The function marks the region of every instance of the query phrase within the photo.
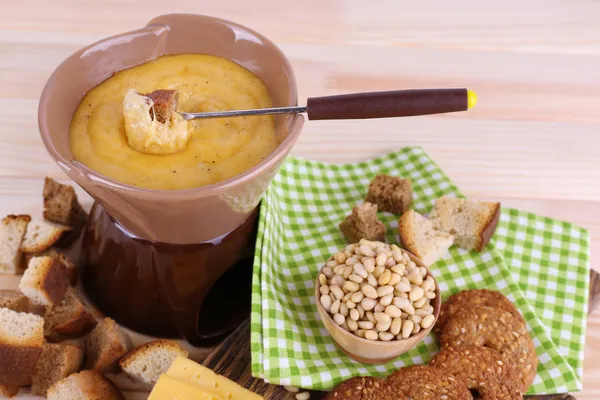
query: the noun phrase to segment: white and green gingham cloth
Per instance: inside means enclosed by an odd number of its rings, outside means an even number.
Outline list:
[[[346,244],[338,225],[354,206],[365,198],[369,182],[376,174],[385,173],[411,179],[414,192],[413,208],[424,214],[429,212],[435,200],[443,195],[461,196],[460,192],[421,148],[410,147],[363,163],[336,165],[290,158],[286,162],[267,191],[262,202],[254,268],[251,325],[252,374],[271,383],[325,390],[352,376],[367,375],[384,377],[402,366],[427,363],[439,349],[434,334],[428,335],[422,343],[395,360],[381,365],[369,365],[356,362],[339,350],[321,322],[315,307],[314,286],[318,271],[330,255]],[[464,289],[487,288],[501,291],[514,302],[526,319],[539,359],[538,373],[529,393],[538,394],[580,391],[585,333],[589,272],[589,237],[587,231],[574,225],[510,209],[503,209],[495,237],[482,253],[469,252],[453,247],[448,255],[431,267],[445,299],[451,294]],[[388,230],[387,241],[397,243],[397,216],[387,213],[379,213]]]

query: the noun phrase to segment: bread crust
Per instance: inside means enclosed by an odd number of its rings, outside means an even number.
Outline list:
[[[69,387],[85,395],[87,400],[125,400],[119,389],[109,380],[97,372],[91,371],[82,371],[71,375],[57,382],[48,389],[47,396],[48,400],[70,400],[65,395]]]
[[[176,90],[171,90],[159,89],[145,95],[153,101],[153,106],[150,110],[150,115],[153,119],[155,117],[158,122],[165,123],[171,119],[174,112],[176,112],[178,98],[179,94]]]
[[[42,347],[23,346],[7,345],[0,342],[0,384],[24,386],[32,383],[32,377],[35,372],[35,368],[42,351]]]
[[[501,211],[501,203],[495,203],[495,207],[496,207],[491,219],[487,222],[483,230],[480,235],[481,239],[480,243],[476,250],[480,252],[486,247],[495,232],[499,219]]]
[[[44,317],[45,320],[44,333],[48,341],[53,342],[80,337],[90,332],[96,326],[97,322],[95,318],[89,313],[78,297],[73,288],[69,288],[65,297],[62,303],[52,308],[48,308]],[[63,317],[57,321],[56,315],[64,311],[64,307],[76,307],[75,312],[68,315],[68,318]]]

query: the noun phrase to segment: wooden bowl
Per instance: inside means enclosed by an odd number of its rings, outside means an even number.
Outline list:
[[[382,364],[394,359],[413,348],[424,339],[426,335],[430,332],[437,321],[440,312],[441,302],[441,297],[439,287],[436,280],[422,261],[412,254],[404,250],[401,251],[407,254],[416,265],[427,269],[427,276],[431,276],[435,283],[435,290],[436,296],[431,304],[433,307],[434,323],[428,328],[422,330],[406,339],[386,341],[374,341],[359,337],[345,330],[335,322],[322,305],[320,301],[320,285],[318,277],[316,281],[315,294],[317,309],[321,319],[326,328],[333,338],[339,348],[346,354],[355,360],[362,363],[373,364]]]

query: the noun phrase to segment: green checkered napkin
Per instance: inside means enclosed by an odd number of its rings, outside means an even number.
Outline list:
[[[392,362],[374,366],[356,362],[338,350],[319,318],[314,303],[314,284],[319,268],[330,255],[346,244],[337,226],[356,204],[364,199],[369,182],[377,173],[386,173],[411,179],[414,192],[414,209],[427,214],[436,198],[445,195],[461,196],[456,187],[420,148],[406,148],[400,151],[366,162],[348,165],[332,165],[290,158],[284,165],[265,195],[262,204],[253,281],[251,337],[252,373],[270,382],[316,389],[328,389],[343,380],[356,375],[385,376],[402,366],[428,362],[439,349],[432,334],[419,345]],[[431,267],[445,298],[459,290],[484,287],[502,291],[516,304],[526,319],[540,361],[536,378],[529,392],[539,394],[581,390],[580,373],[584,333],[588,266],[587,255],[587,234],[579,228],[515,211],[505,210],[495,239],[504,252],[511,246],[510,240],[523,240],[521,252],[515,247],[504,256],[492,243],[481,254],[452,248],[449,255]],[[388,241],[396,242],[397,216],[381,212],[381,217],[388,228]],[[542,267],[537,270],[529,268],[525,256],[535,258]],[[552,299],[553,314],[546,313],[544,302]],[[562,235],[546,234],[558,225],[563,228]],[[549,278],[549,271],[565,274],[566,278]],[[563,337],[560,324],[568,325],[570,335]],[[525,293],[535,298],[535,310],[525,298]],[[576,288],[577,296],[557,295],[571,291],[571,285]],[[572,230],[580,233],[574,242],[569,234]],[[539,250],[542,254],[522,254],[531,250]],[[521,267],[510,270],[506,265],[517,266],[520,259]],[[549,250],[545,240],[551,240]],[[538,223],[543,222],[545,230]]]

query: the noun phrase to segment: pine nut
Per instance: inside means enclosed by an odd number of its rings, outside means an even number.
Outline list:
[[[426,308],[429,313],[432,314],[433,314],[434,310],[433,306],[432,305],[428,305],[430,306],[426,306],[428,307]]]
[[[380,298],[379,303],[381,305],[385,307],[390,305],[392,303],[393,299],[393,294],[390,294]]]
[[[429,311],[423,308],[418,308],[420,309],[416,309],[415,314],[420,316],[424,318],[425,317],[431,314],[431,313],[427,312]]]
[[[413,303],[413,306],[416,308],[421,308],[430,301],[429,300],[427,297],[422,297],[421,299]]]
[[[358,310],[359,314],[359,319],[363,319],[365,315],[365,311],[363,307],[359,304],[358,304],[356,309]]]
[[[354,293],[353,293],[350,299],[355,303],[360,303],[364,297],[364,293],[362,291],[358,291]]]
[[[310,393],[308,392],[303,392],[295,395],[295,399],[298,400],[308,400],[310,397]]]
[[[358,324],[359,328],[369,330],[369,329],[373,329],[374,325],[374,323],[370,321],[358,321]]]
[[[365,311],[369,311],[373,309],[374,309],[377,304],[377,301],[373,299],[369,298],[364,298],[360,303],[362,307]]]
[[[318,277],[319,283],[322,285],[327,285],[327,278],[322,272]]]
[[[374,271],[373,274],[374,277],[378,279],[385,270],[385,266],[377,266]]]
[[[422,278],[418,270],[417,270],[410,272],[407,277],[410,282],[411,283],[417,285],[421,285],[423,282]]]
[[[347,319],[346,322],[350,330],[351,331],[355,332],[358,328],[357,321],[352,319]]]
[[[362,287],[362,291],[366,297],[373,299],[375,299],[378,297],[378,293],[373,286],[367,284]]]
[[[357,321],[360,319],[359,311],[355,309],[351,309],[349,312],[349,315],[352,320]]]
[[[428,299],[432,300],[430,299],[435,299],[436,295],[437,294],[433,291],[427,291],[426,293],[425,291],[425,295]]]
[[[376,312],[383,312],[385,309],[385,307],[380,304],[376,304],[376,306],[375,306],[373,311]]]
[[[391,271],[401,276],[404,274],[405,270],[405,269],[404,265],[400,264],[398,264],[390,268]]]
[[[326,267],[333,268],[337,267],[338,265],[338,264],[335,260],[331,260],[326,262]]]
[[[398,249],[392,249],[392,257],[396,263],[403,261],[403,257],[401,251]]]
[[[374,324],[378,322],[376,321],[372,312],[366,312],[366,316],[368,320],[369,321],[373,323]]]
[[[365,336],[365,334],[366,330],[362,329],[358,329],[355,333],[358,337],[364,338]]]
[[[427,275],[427,269],[424,267],[419,267],[419,269],[422,279],[425,279]]]
[[[341,302],[339,299],[332,303],[330,310],[331,313],[334,314],[339,313]]]
[[[354,292],[349,292],[344,295],[344,296],[341,300],[342,302],[346,302],[349,301],[353,293]]]
[[[326,295],[322,295],[320,298],[321,303],[324,309],[329,313],[332,305],[332,302],[330,297]]]
[[[416,334],[417,333],[421,330],[421,326],[418,324],[414,324],[412,334]]]
[[[359,262],[359,263],[354,264],[353,269],[355,274],[359,276],[364,279],[366,279],[368,275],[368,271],[367,270],[363,264]]]
[[[375,267],[375,261],[373,258],[369,257],[370,258],[363,258],[363,265],[365,269],[368,273],[372,273],[374,271]]]
[[[284,385],[284,387],[288,392],[295,393],[299,392],[299,388],[297,387],[286,385]]]
[[[342,303],[341,302],[340,309],[339,313],[346,317],[348,316],[349,310],[346,304],[347,303]]]
[[[333,272],[337,275],[343,275],[343,273],[345,269],[345,265],[339,265],[333,268]]]
[[[352,274],[347,278],[351,281],[359,284],[363,282],[364,280],[361,276],[354,274]]]
[[[379,339],[383,341],[389,341],[393,339],[394,337],[394,335],[388,332],[382,331],[380,331],[379,334]]]
[[[388,315],[382,312],[377,312],[379,313],[374,313],[374,318],[375,316],[376,321],[381,322],[390,322],[391,324],[391,317]]]
[[[382,285],[387,285],[391,278],[391,271],[386,269],[379,277],[378,280],[378,284],[384,286]]]
[[[432,277],[430,276],[428,276],[425,280],[422,286],[421,286],[425,292],[430,291],[434,289],[435,283]]]
[[[400,292],[410,292],[411,288],[410,283],[408,283],[408,284],[402,281],[400,281],[394,286],[395,290],[399,291]]]
[[[409,295],[409,299],[413,302],[415,302],[419,300],[424,296],[424,292],[423,289],[417,286],[415,288],[414,286]]]
[[[343,250],[345,251],[343,252],[346,257],[346,259],[351,257],[353,255],[353,251],[349,250],[345,249],[347,250]]]
[[[412,315],[409,319],[413,321],[416,324],[420,324],[422,320],[422,317],[419,316],[415,314],[416,315]]]
[[[399,318],[394,318],[390,326],[390,331],[394,336],[399,334],[401,330],[402,324],[402,320]]]
[[[387,283],[387,285],[394,286],[398,283],[400,282],[401,276],[395,273],[391,273],[391,275],[390,279]]]
[[[349,266],[345,267],[343,275],[342,275],[344,279],[348,279],[349,277],[353,272],[353,268],[352,266]]]
[[[369,284],[374,287],[378,285],[377,279],[376,279],[372,273],[369,273],[367,280],[368,284]]]
[[[330,289],[328,285],[324,285],[320,287],[319,290],[322,295],[328,295],[330,293]]]
[[[329,279],[331,279],[334,275],[333,269],[329,267],[325,267],[322,269],[322,273]]]
[[[378,322],[376,325],[376,330],[378,330],[380,332],[385,332],[389,330],[391,324],[391,320],[388,322]]]
[[[388,305],[385,310],[385,314],[386,314],[393,318],[398,318],[401,316],[402,312],[399,308],[393,305]]]
[[[376,259],[376,265],[379,266],[383,266],[386,264],[387,260],[387,256],[384,254],[379,254]]]
[[[365,338],[369,340],[377,340],[379,336],[378,335],[374,330],[367,330],[365,333]]]
[[[345,282],[342,276],[338,275],[335,275],[331,280],[331,285],[335,285],[339,287],[342,287]]]
[[[376,254],[373,249],[368,246],[364,245],[361,245],[360,248],[360,252],[365,256],[370,257],[374,257]]]
[[[358,262],[359,260],[359,258],[357,256],[353,255],[351,257],[347,258],[346,262],[344,263],[348,266],[352,266]]]
[[[408,299],[408,293],[404,292],[405,293],[400,293],[399,296],[400,297],[407,299]]]
[[[432,326],[433,322],[434,324],[435,316],[431,314],[426,316],[422,319],[421,324],[420,324],[423,329],[427,329]]]
[[[348,300],[346,303],[346,305],[350,311],[350,309],[355,309],[356,307],[356,303],[352,302],[354,301]]]
[[[341,314],[337,313],[338,314],[334,314],[333,319],[338,325],[342,325],[345,321],[345,317]]]
[[[393,286],[380,286],[377,290],[376,292],[379,297],[382,297],[391,294],[393,294],[394,288]]]
[[[414,324],[412,321],[408,320],[407,320],[403,323],[402,330],[402,336],[404,339],[408,338],[411,334],[413,330],[414,326]]]
[[[389,257],[387,261],[386,262],[385,266],[389,268],[390,268],[396,265],[396,262],[392,259],[394,258]]]
[[[337,299],[342,299],[340,298],[344,297],[344,293],[341,288],[337,285],[334,284],[330,286],[330,290],[334,295]]]
[[[355,292],[359,290],[360,288],[359,284],[355,282],[350,281],[346,281],[343,287],[347,290],[351,292]],[[422,292],[422,289],[421,290]]]
[[[344,264],[347,258],[343,252],[336,252],[333,257],[338,264]]]

